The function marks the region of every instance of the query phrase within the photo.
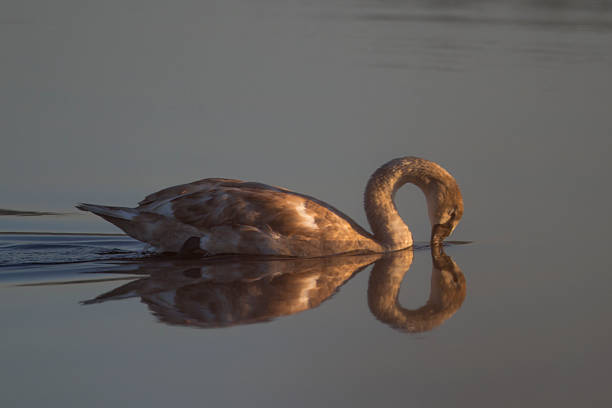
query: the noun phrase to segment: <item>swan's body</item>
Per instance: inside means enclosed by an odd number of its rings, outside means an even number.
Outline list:
[[[353,252],[388,252],[412,246],[412,235],[399,215],[393,201],[394,194],[402,185],[410,182],[418,186],[425,193],[432,225],[432,241],[439,242],[451,233],[463,214],[463,205],[459,189],[453,177],[437,164],[423,159],[407,157],[390,161],[377,170],[369,180],[365,195],[365,209],[374,234],[369,233],[337,209],[317,199],[281,188],[263,184],[225,179],[206,179],[165,189],[147,196],[136,208],[114,207],[80,203],[79,209],[90,211],[115,224],[129,235],[164,252],[202,252],[206,255],[225,254],[245,254],[314,257]]]

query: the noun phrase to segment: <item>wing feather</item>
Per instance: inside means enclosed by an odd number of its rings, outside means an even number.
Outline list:
[[[140,207],[146,207],[146,206],[156,202],[176,198],[182,195],[205,190],[224,183],[239,184],[243,183],[242,181],[233,179],[217,178],[207,178],[184,184],[169,187],[148,195],[144,199],[138,203]]]

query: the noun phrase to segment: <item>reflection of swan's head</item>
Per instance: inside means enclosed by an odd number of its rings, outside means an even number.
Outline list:
[[[404,308],[399,304],[398,297],[400,286],[404,276],[410,267],[413,255],[413,251],[403,251],[391,254],[376,262],[370,278],[368,290],[368,301],[371,312],[381,321],[393,327],[403,331],[414,333],[429,331],[440,325],[454,314],[460,307],[466,295],[465,277],[454,261],[443,252],[442,245],[432,246],[432,255],[433,263],[430,294],[429,298],[425,305],[415,310],[409,310]]]

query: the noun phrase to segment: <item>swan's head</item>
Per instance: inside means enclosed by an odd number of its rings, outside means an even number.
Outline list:
[[[392,160],[380,167],[371,177],[367,185],[365,195],[365,208],[375,239],[381,243],[386,250],[396,250],[408,247],[412,244],[412,235],[408,227],[400,217],[393,201],[394,195],[400,187],[407,183],[412,183],[421,189],[426,198],[432,230],[431,239],[432,244],[440,243],[452,233],[462,217],[464,207],[461,193],[457,184],[452,175],[439,165],[431,161],[415,157],[404,157]]]
[[[431,184],[427,198],[430,221],[432,226],[431,241],[432,244],[439,244],[451,234],[457,226],[463,215],[464,210],[462,196],[457,184],[452,176],[448,175],[449,177],[442,182],[438,181]]]

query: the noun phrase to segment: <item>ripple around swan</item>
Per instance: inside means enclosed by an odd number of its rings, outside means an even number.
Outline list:
[[[23,234],[18,235],[8,234],[0,234],[0,270],[0,274],[4,274],[8,268],[17,268],[38,265],[56,265],[89,262],[117,259],[139,256],[143,247],[141,243],[128,237],[86,236],[45,235],[35,234],[31,235]]]
[[[143,244],[126,236],[65,235],[25,234],[0,234],[0,284],[47,284],[60,281],[88,280],[101,278],[112,279],[113,274],[119,273],[124,275],[134,273],[142,263],[151,259],[151,254],[143,253]],[[419,242],[414,245],[414,251],[426,250],[430,247],[427,242]],[[153,255],[153,262],[166,260],[164,256]],[[467,242],[452,241],[449,245],[459,245]],[[173,261],[171,256],[167,261]]]

